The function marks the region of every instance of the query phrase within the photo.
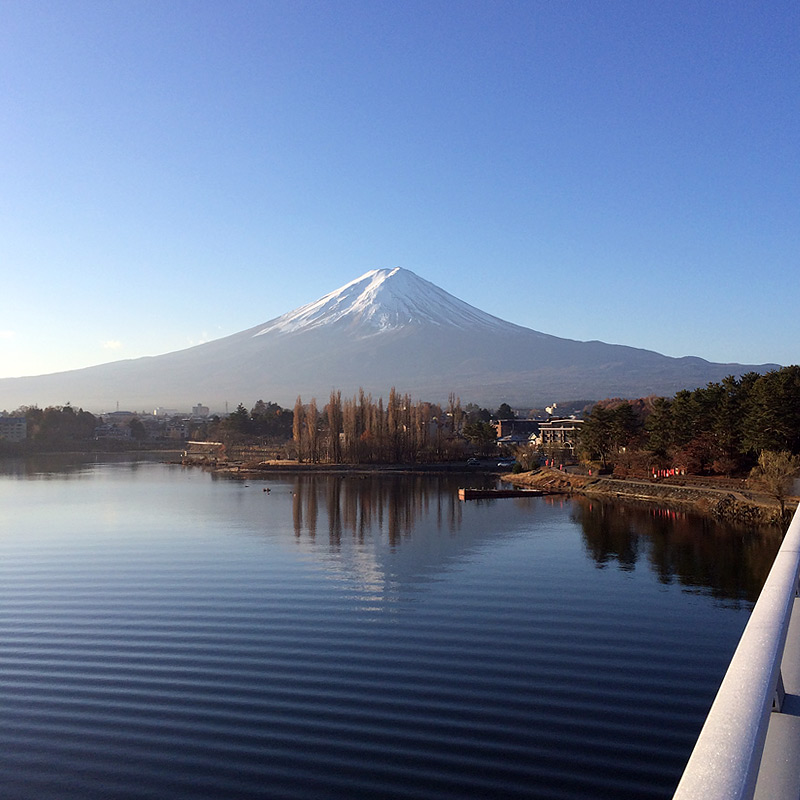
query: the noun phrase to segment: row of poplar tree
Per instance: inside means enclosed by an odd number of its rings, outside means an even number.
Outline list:
[[[458,436],[465,416],[459,400],[451,393],[447,408],[428,402],[414,402],[408,394],[401,395],[392,387],[385,405],[382,397],[376,401],[362,390],[352,398],[342,398],[340,391],[333,391],[326,406],[320,413],[315,398],[305,405],[299,396],[294,406],[292,436],[298,461],[314,463],[402,463],[447,460],[463,455],[464,441]]]

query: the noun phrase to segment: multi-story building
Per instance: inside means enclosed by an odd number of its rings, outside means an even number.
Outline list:
[[[209,407],[199,403],[192,408],[192,417],[197,418],[207,418],[209,415]]]
[[[554,446],[567,450],[571,453],[574,451],[574,441],[576,433],[585,422],[582,420],[570,418],[566,419],[553,419],[539,424],[539,434],[537,443],[543,447]]]
[[[0,416],[0,439],[9,442],[19,442],[24,441],[27,437],[27,422],[25,417],[11,416]]]

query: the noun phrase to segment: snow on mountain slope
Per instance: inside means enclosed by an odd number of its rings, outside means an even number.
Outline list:
[[[520,330],[518,326],[495,317],[464,302],[408,270],[399,267],[392,269],[377,269],[371,271],[316,301],[276,318],[257,330],[253,335],[258,336],[270,333],[293,333],[331,325],[348,328],[352,334],[366,336],[416,325],[432,325],[463,329],[487,329],[497,332],[514,332]]]

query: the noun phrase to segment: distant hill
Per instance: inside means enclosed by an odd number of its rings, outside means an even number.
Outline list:
[[[200,401],[216,410],[265,399],[291,407],[298,395],[323,405],[333,388],[348,396],[362,388],[376,397],[387,396],[391,386],[418,399],[442,402],[453,392],[463,400],[494,408],[504,401],[515,407],[533,407],[577,398],[638,397],[652,394],[669,396],[684,388],[693,389],[728,376],[779,368],[777,364],[747,365],[713,363],[698,357],[671,358],[652,351],[597,341],[584,342],[556,337],[507,322],[477,309],[403,268],[373,270],[316,301],[256,327],[181,351],[40,376],[0,379],[0,408],[10,410],[23,405],[75,404],[96,411],[116,408],[150,409],[159,406],[188,409]]]

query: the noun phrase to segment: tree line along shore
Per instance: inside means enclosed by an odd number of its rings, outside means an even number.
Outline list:
[[[518,474],[537,470],[543,462],[577,466],[589,480],[585,486],[573,477],[573,489],[599,492],[608,480],[616,481],[609,491],[616,491],[622,479],[648,486],[659,485],[652,478],[665,475],[680,476],[682,482],[705,480],[748,482],[747,492],[757,492],[785,512],[800,462],[800,366],[795,365],[763,374],[751,373],[677,393],[673,397],[609,398],[574,410],[581,424],[566,441],[543,444],[534,439],[498,447],[497,420],[516,416],[505,403],[493,412],[473,404],[463,405],[453,393],[444,405],[416,400],[391,388],[386,401],[361,391],[348,398],[335,389],[321,409],[314,398],[307,402],[298,397],[292,410],[260,399],[249,411],[242,403],[230,414],[185,422],[185,439],[221,447],[212,460],[253,464],[286,463],[308,466],[444,465],[460,463],[471,457],[513,457]],[[128,441],[112,443],[97,441],[98,418],[70,405],[40,409],[34,406],[16,410],[29,422],[26,441],[12,445],[0,441],[0,455],[57,450],[176,447],[176,440],[152,441],[140,419],[131,418]],[[541,409],[521,415],[544,419]]]

